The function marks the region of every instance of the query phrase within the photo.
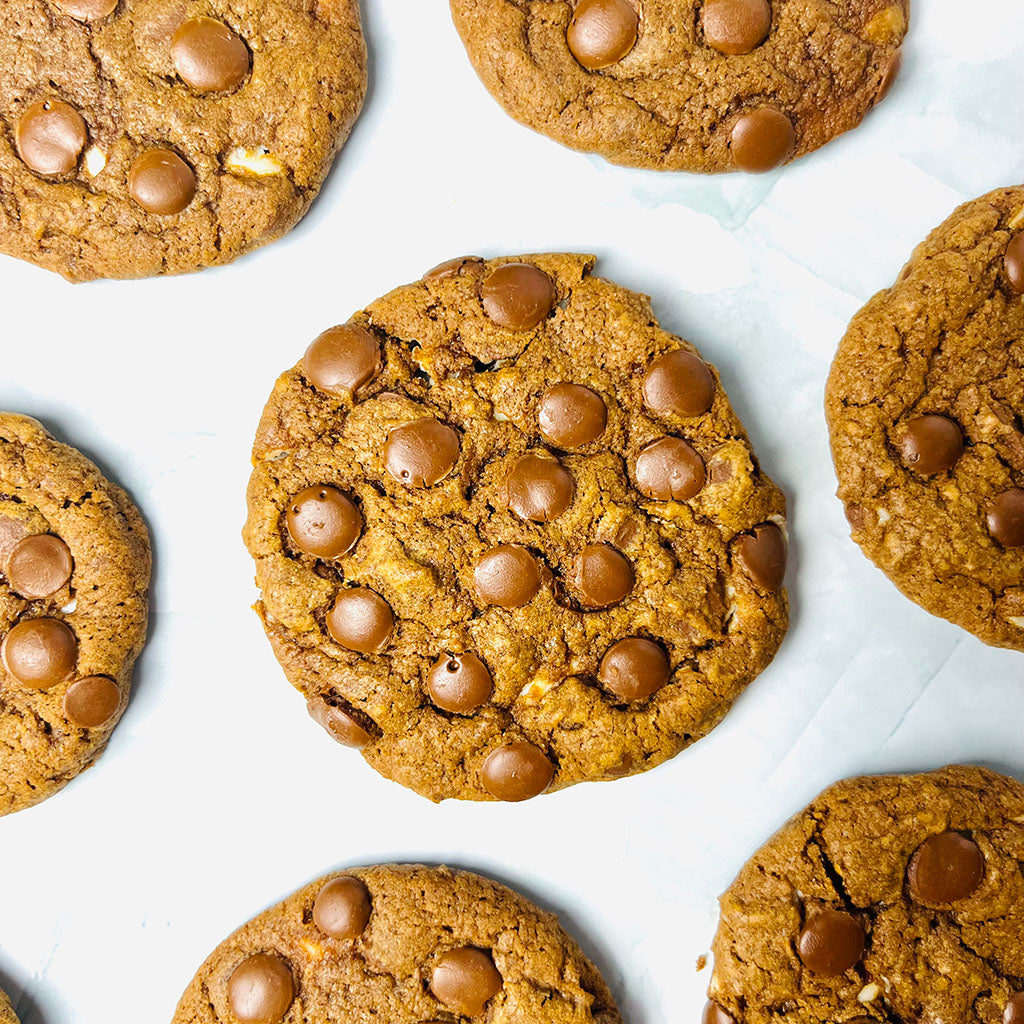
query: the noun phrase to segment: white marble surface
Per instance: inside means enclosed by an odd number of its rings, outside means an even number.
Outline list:
[[[1024,7],[1012,0],[917,0],[902,79],[861,129],[783,172],[764,177],[704,178],[623,170],[561,148],[510,121],[477,84],[441,0],[367,0],[373,83],[366,110],[321,197],[303,224],[284,241],[225,269],[181,279],[72,286],[29,266],[1,258],[0,406],[36,415],[129,488],[151,524],[156,550],[153,627],[130,707],[101,763],[49,802],[0,821],[0,983],[10,990],[25,1024],[161,1024],[207,951],[252,913],[333,866],[393,859],[443,861],[489,871],[559,912],[602,968],[633,1024],[697,1021],[707,979],[693,968],[714,932],[717,895],[757,844],[824,785],[845,774],[977,760],[1021,774],[1021,655],[989,649],[904,600],[852,545],[835,491],[820,403],[829,360],[849,318],[872,292],[890,283],[913,246],[961,201],[1024,177],[1020,140]],[[694,341],[719,368],[765,466],[790,496],[793,627],[777,659],[714,734],[657,771],[618,783],[582,786],[520,806],[430,804],[380,777],[317,733],[278,670],[253,613],[252,565],[239,539],[251,436],[270,384],[317,332],[448,256],[570,248],[597,252],[602,274],[652,295],[662,323]]]

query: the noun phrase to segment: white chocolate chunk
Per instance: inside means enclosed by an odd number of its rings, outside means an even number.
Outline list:
[[[285,169],[284,164],[275,157],[267,147],[261,146],[254,148],[235,147],[227,154],[225,165],[228,171],[237,175],[247,175],[263,177],[282,174]]]
[[[107,162],[107,156],[98,146],[92,146],[84,153],[84,163],[86,171],[91,177],[95,177],[99,175],[105,167]]]

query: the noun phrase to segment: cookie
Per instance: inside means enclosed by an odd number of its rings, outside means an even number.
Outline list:
[[[766,172],[816,149],[854,126],[888,93],[900,68],[900,46],[908,27],[909,0],[707,0],[526,0],[450,0],[456,27],[485,86],[513,118],[569,147],[602,155],[613,163],[661,170]]]
[[[919,246],[893,286],[875,295],[853,319],[834,360],[826,392],[826,411],[839,488],[854,539],[901,591],[924,608],[968,630],[989,644],[1024,650],[1024,442],[1020,414],[1024,407],[1024,187],[1001,189],[962,206]]]
[[[366,87],[366,58],[357,0],[4,0],[0,14],[0,250],[77,280],[181,273],[227,262],[287,232],[308,209],[358,114]]]
[[[19,1020],[15,1013],[8,997],[4,991],[0,988],[0,1024],[19,1024]]]
[[[129,498],[79,452],[53,439],[34,419],[0,412],[0,815],[20,810],[52,796],[99,757],[127,704],[134,664],[146,636],[150,555],[147,529]]]
[[[531,1021],[541,1024],[620,1024],[621,1018],[605,981],[554,917],[504,886],[466,871],[406,865],[386,865],[330,875],[307,886],[239,929],[210,955],[182,997],[172,1024],[275,1024],[279,1022],[380,1020],[400,1024],[472,1018]]]
[[[1018,1024],[1024,1019],[1024,943],[1024,785],[977,767],[953,767],[927,774],[853,779],[832,786],[780,830],[748,863],[721,899],[721,920],[713,946],[715,963],[705,1024],[772,1024],[783,1018],[807,1024],[931,1021]]]
[[[457,259],[396,290],[314,340],[296,366],[279,377],[255,437],[245,536],[263,596],[256,609],[288,678],[306,696],[310,713],[338,742],[357,748],[376,770],[430,798],[519,800],[585,780],[611,779],[653,768],[714,728],[746,685],[770,662],[786,630],[784,498],[762,471],[716,373],[688,343],[658,327],[647,298],[592,275],[591,256],[550,254],[497,260]]]

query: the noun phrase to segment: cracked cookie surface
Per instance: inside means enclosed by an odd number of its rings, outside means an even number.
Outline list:
[[[308,209],[358,114],[366,87],[366,58],[357,0],[246,0],[4,0],[0,14],[0,250],[77,280],[182,273],[226,262],[285,233]]]
[[[551,913],[541,910],[505,886],[466,871],[410,865],[385,865],[329,875],[305,887],[239,929],[210,955],[181,999],[172,1024],[245,1024],[249,1022],[296,1024],[300,1021],[382,1020],[402,1024],[484,1017],[494,1023],[531,1020],[544,1024],[620,1024],[621,1018],[604,980]]]
[[[781,829],[747,864],[721,899],[721,920],[713,946],[715,963],[705,1020],[711,1024],[766,1024],[783,1018],[807,1024],[937,1021],[1018,1024],[1024,1019],[1024,948],[1020,940],[1024,917],[1024,785],[982,768],[957,766],[926,774],[859,778],[835,784]]]
[[[128,702],[133,667],[146,636],[150,558],[148,532],[131,500],[79,452],[53,439],[35,419],[0,412],[0,815],[24,809],[53,795],[100,756]]]
[[[665,170],[710,172],[731,170],[766,171],[812,151],[854,126],[886,95],[897,74],[910,9],[907,0],[574,0],[449,0],[456,25],[480,79],[512,117],[570,147],[602,155],[614,163]]]
[[[256,608],[287,678],[306,696],[312,716],[338,740],[360,749],[374,769],[432,799],[522,799],[582,781],[618,778],[654,767],[713,729],[746,685],[770,662],[786,630],[784,497],[762,472],[716,374],[688,343],[658,327],[647,298],[592,275],[593,256],[551,254],[490,261],[458,259],[391,293],[316,340],[299,363],[279,378],[257,429],[244,535],[263,596]]]
[[[1024,187],[1000,189],[960,207],[919,246],[893,286],[873,297],[852,321],[835,357],[826,391],[826,411],[839,488],[854,539],[900,590],[927,610],[957,624],[990,644],[1024,650],[1024,437],[1021,422],[1024,397]]]

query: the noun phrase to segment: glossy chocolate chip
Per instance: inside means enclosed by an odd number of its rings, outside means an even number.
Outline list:
[[[1004,257],[1004,271],[1009,285],[1012,291],[1017,294],[1024,293],[1024,231],[1015,235],[1008,244]]]
[[[119,709],[121,696],[119,689],[113,680],[104,676],[90,676],[75,681],[67,689],[64,700],[64,709],[66,717],[75,724],[84,728],[98,728],[110,720]]]
[[[276,1024],[284,1018],[294,1000],[295,993],[293,976],[289,967],[281,957],[268,953],[257,953],[244,960],[234,969],[227,983],[228,1002],[232,1015],[242,1024]]]
[[[80,113],[67,103],[56,99],[48,99],[32,104],[21,116],[15,129],[15,141],[19,156],[31,170],[40,175],[56,175],[67,174],[74,170],[88,139],[86,124]]]
[[[493,690],[493,678],[487,667],[477,655],[469,652],[457,655],[443,655],[431,668],[427,677],[427,690],[434,704],[444,710],[459,714],[469,714],[488,700]]]
[[[906,465],[922,475],[932,475],[946,471],[953,467],[962,454],[964,449],[962,433],[958,424],[945,416],[929,414],[917,417],[906,422],[899,446],[902,458]]]
[[[607,408],[602,397],[589,388],[577,384],[562,382],[549,387],[541,397],[538,410],[538,423],[541,434],[549,443],[561,448],[573,449],[582,447],[596,440],[603,434],[607,424]]]
[[[361,749],[368,745],[372,738],[371,734],[350,714],[342,708],[328,703],[322,699],[314,698],[307,702],[307,710],[311,718],[315,721],[338,743],[354,749]]]
[[[446,952],[440,957],[431,974],[430,987],[433,994],[448,1009],[461,1015],[472,1017],[482,1015],[488,1002],[501,991],[503,983],[501,975],[489,954],[473,947],[463,947]]]
[[[517,741],[492,751],[483,763],[482,779],[485,789],[498,800],[509,802],[518,802],[536,797],[549,787],[554,775],[554,767],[543,751],[529,743],[522,741]]]
[[[598,543],[586,546],[581,553],[576,565],[573,581],[582,605],[588,608],[606,608],[619,603],[629,595],[635,583],[635,575],[630,561],[610,544]]]
[[[702,10],[702,22],[706,41],[709,46],[723,54],[734,55],[750,53],[764,42],[768,35],[771,24],[771,10],[766,0],[707,0]]]
[[[622,700],[631,702],[647,699],[668,683],[671,671],[668,657],[662,645],[641,637],[628,637],[612,645],[602,658],[598,670],[598,679],[603,688]]]
[[[733,1016],[726,1011],[722,1006],[713,1000],[709,1000],[705,1006],[701,1020],[701,1024],[736,1024]]]
[[[879,86],[873,101],[875,105],[882,102],[889,94],[899,75],[902,65],[902,50],[897,50],[889,58],[883,70]]]
[[[393,612],[387,602],[375,592],[365,587],[354,587],[340,592],[326,618],[327,631],[341,645],[349,650],[365,654],[378,653],[387,646],[394,628]]]
[[[10,629],[0,647],[0,657],[11,676],[24,686],[37,689],[48,689],[66,680],[74,670],[78,654],[78,642],[70,628],[61,621],[53,618],[35,618],[23,620]]]
[[[471,269],[475,269],[481,266],[484,262],[481,258],[474,256],[467,256],[446,261],[436,266],[423,275],[423,280],[429,282],[441,280],[457,276]]]
[[[536,594],[540,588],[540,572],[536,559],[527,549],[516,545],[500,545],[485,551],[476,564],[474,571],[475,588],[479,597],[484,603],[510,609],[527,604]]]
[[[767,172],[780,166],[789,160],[796,148],[796,133],[792,122],[788,116],[775,108],[761,107],[742,115],[733,127],[730,138],[730,144],[733,161],[738,169],[753,173]]]
[[[295,495],[289,503],[286,514],[286,524],[291,539],[300,550],[317,558],[329,560],[339,558],[354,547],[362,531],[362,516],[356,505],[345,493],[329,485],[319,485],[307,488]]]
[[[734,546],[735,557],[742,570],[758,587],[771,592],[778,591],[782,586],[785,574],[786,562],[786,541],[781,529],[773,523],[765,523],[755,528],[752,534],[746,534],[737,539]]]
[[[128,188],[132,197],[141,208],[155,215],[168,216],[180,213],[192,202],[197,190],[196,176],[192,168],[174,151],[163,147],[142,152],[132,163],[128,177]]]
[[[635,467],[636,486],[640,492],[648,497],[665,501],[672,500],[683,501],[695,497],[704,486],[706,479],[704,462],[696,451],[682,439],[673,437],[663,437],[647,445],[637,456]]]
[[[441,481],[451,472],[458,460],[460,452],[459,436],[455,430],[431,417],[425,417],[396,428],[389,433],[384,450],[384,458],[387,471],[397,481],[412,487],[430,487]]]
[[[570,51],[578,63],[589,70],[605,69],[623,59],[634,47],[638,38],[639,18],[637,10],[629,0],[579,0],[567,30],[567,42]]]
[[[556,297],[554,287],[548,275],[533,265],[524,263],[507,263],[498,267],[486,277],[480,290],[485,313],[497,325],[515,331],[528,331],[540,324],[550,313],[554,306]]]
[[[506,481],[508,507],[520,518],[537,522],[547,522],[556,518],[569,508],[572,502],[575,488],[573,477],[557,460],[527,453],[518,459],[512,467]]]
[[[7,575],[11,588],[22,597],[32,600],[48,597],[60,590],[70,581],[73,570],[73,562],[70,550],[61,538],[48,534],[39,534],[23,538],[13,549],[7,562]]]
[[[797,950],[803,964],[811,971],[817,974],[832,976],[842,974],[857,964],[863,955],[866,941],[862,925],[851,915],[842,911],[826,909],[815,912],[809,918],[799,936]]]
[[[346,875],[333,879],[322,888],[314,901],[312,913],[314,923],[321,932],[335,939],[348,941],[358,938],[364,931],[369,921],[372,911],[370,894],[365,884],[358,878]]]
[[[987,526],[992,537],[1005,547],[1010,548],[1024,545],[1024,490],[1012,488],[997,496],[990,504],[987,514]]]
[[[985,860],[979,846],[972,840],[956,832],[948,831],[930,837],[920,845],[913,855],[908,866],[907,879],[910,894],[917,902],[930,907],[938,907],[962,901],[972,895],[980,886],[985,874]]]
[[[1024,1024],[1024,992],[1018,992],[1011,996],[1006,1006],[1003,1017],[1003,1024]]]
[[[193,89],[200,93],[232,91],[241,85],[249,71],[250,57],[248,48],[239,35],[221,21],[202,16],[185,20],[172,35],[170,54],[177,74]]]
[[[642,389],[644,405],[657,415],[691,418],[705,414],[712,406],[715,390],[714,378],[708,366],[696,356],[680,348],[661,357],[651,364],[644,378]]]
[[[354,394],[368,383],[379,373],[381,366],[380,346],[375,336],[366,328],[356,324],[346,324],[332,327],[318,336],[307,349],[303,358],[303,370],[312,385],[322,392],[343,397]]]
[[[57,7],[67,15],[81,21],[94,21],[108,16],[116,9],[118,0],[55,0]]]

